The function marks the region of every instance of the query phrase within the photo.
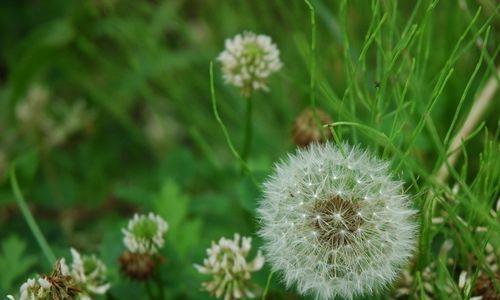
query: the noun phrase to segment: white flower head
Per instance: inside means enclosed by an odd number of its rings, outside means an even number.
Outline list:
[[[264,263],[264,258],[259,250],[254,259],[250,262],[247,261],[247,257],[251,249],[251,238],[247,237],[240,238],[240,234],[235,234],[233,239],[221,238],[218,243],[212,242],[211,248],[207,249],[207,253],[208,257],[203,261],[203,265],[195,265],[195,267],[200,273],[213,276],[212,280],[202,284],[203,288],[213,295],[218,298],[224,297],[225,300],[255,297],[254,286],[251,282],[251,273],[260,270]]]
[[[51,292],[51,283],[44,279],[40,277],[36,279],[31,278],[21,285],[20,290],[20,300],[33,300],[44,299],[48,298]]]
[[[388,170],[388,164],[374,157],[366,151],[345,144],[339,147],[327,144],[311,144],[307,149],[300,149],[276,166],[276,173],[265,183],[265,194],[258,211],[262,224],[260,234],[265,241],[264,251],[274,270],[281,271],[288,287],[295,285],[300,294],[315,294],[318,299],[331,299],[337,296],[349,299],[359,295],[367,295],[380,290],[394,280],[411,255],[415,245],[417,226],[413,219],[416,212],[410,208],[410,199],[402,192],[402,182],[392,180]]]
[[[160,216],[150,213],[147,215],[141,215],[135,214],[133,218],[129,222],[127,228],[122,229],[124,236],[123,242],[128,250],[133,253],[140,253],[155,254],[164,246],[164,235],[168,229],[168,225]]]
[[[71,247],[72,260],[71,269],[71,275],[82,290],[82,295],[80,296],[82,300],[91,299],[89,296],[93,294],[101,295],[105,294],[110,287],[110,284],[106,282],[106,275],[107,269],[104,263],[94,255],[82,255],[77,251]]]
[[[240,88],[243,95],[248,96],[255,90],[268,90],[267,83],[268,77],[273,73],[281,69],[282,63],[280,60],[280,52],[269,36],[263,35],[259,35],[248,31],[241,34],[237,34],[234,38],[225,40],[225,49],[217,58],[222,64],[223,75],[225,82]]]

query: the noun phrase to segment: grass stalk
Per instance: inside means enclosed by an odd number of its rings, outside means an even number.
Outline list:
[[[49,246],[44,236],[34,218],[30,211],[28,206],[25,200],[19,187],[17,179],[15,170],[15,166],[12,166],[10,173],[10,180],[15,199],[19,208],[21,211],[24,218],[47,260],[50,265],[54,265],[56,261],[55,255]]]
[[[262,294],[261,300],[265,300],[269,290],[270,285],[272,278],[272,277],[274,273],[275,272],[271,271],[268,276],[265,288]]]
[[[462,141],[467,138],[481,119],[497,90],[498,84],[497,75],[493,74],[490,78],[481,92],[474,102],[474,103],[462,127],[454,137],[446,153],[450,154],[441,165],[437,174],[437,180],[440,184],[446,182],[450,174],[448,166],[453,166],[459,158],[461,151],[459,151]],[[498,67],[496,72],[500,75],[500,67]]]

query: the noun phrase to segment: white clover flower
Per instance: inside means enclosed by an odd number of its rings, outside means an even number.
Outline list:
[[[110,284],[106,282],[106,275],[107,269],[104,263],[94,255],[82,255],[77,251],[71,247],[72,261],[70,274],[81,289],[82,293],[78,298],[82,300],[91,300],[90,296],[94,294],[99,295],[105,294],[110,287]]]
[[[260,234],[265,241],[264,249],[274,270],[282,271],[287,287],[295,285],[300,294],[315,294],[318,299],[330,299],[339,296],[350,299],[356,296],[376,292],[393,281],[411,255],[415,245],[417,226],[412,219],[416,212],[410,208],[409,198],[402,192],[403,182],[391,180],[387,163],[356,147],[345,145],[341,148],[328,144],[313,144],[306,149],[300,149],[276,166],[276,172],[265,184],[265,194],[258,211],[262,224]]]
[[[247,257],[251,249],[251,238],[247,237],[240,238],[240,234],[235,234],[233,240],[224,238],[221,238],[218,243],[212,242],[211,248],[207,249],[208,258],[204,259],[203,265],[195,265],[195,267],[200,273],[214,276],[211,281],[202,283],[203,288],[211,294],[218,298],[224,297],[225,300],[255,297],[254,286],[251,282],[251,273],[260,270],[264,263],[264,258],[259,250],[256,256],[251,262],[247,262]]]
[[[248,96],[255,90],[268,90],[267,83],[268,77],[273,73],[279,70],[282,66],[280,59],[280,52],[269,36],[263,35],[258,35],[252,32],[245,32],[242,34],[237,34],[233,39],[226,39],[225,44],[225,49],[217,58],[222,64],[223,77],[225,82],[240,88],[243,95]]]
[[[20,290],[20,300],[31,300],[48,299],[49,295],[50,295],[51,283],[44,279],[45,278],[41,278],[35,279],[31,278],[21,285]],[[14,297],[10,296],[9,299],[14,299]]]
[[[168,229],[168,225],[160,216],[150,213],[147,215],[141,215],[135,214],[133,218],[130,220],[126,229],[122,229],[124,236],[123,242],[128,250],[133,253],[139,253],[156,254],[160,248],[162,248],[164,244],[164,235]]]

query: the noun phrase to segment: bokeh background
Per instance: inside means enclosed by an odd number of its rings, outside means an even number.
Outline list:
[[[25,1],[3,0],[0,4],[0,295],[15,291],[28,275],[50,270],[15,203],[9,180],[9,170],[15,163],[19,184],[44,235],[58,256],[69,256],[69,247],[99,254],[109,266],[113,299],[142,299],[143,287],[121,279],[116,262],[123,249],[121,229],[134,212],[155,211],[170,223],[164,255],[167,259],[162,269],[169,299],[204,299],[209,297],[199,289],[203,278],[191,265],[201,262],[211,241],[238,233],[254,237],[254,249],[262,243],[255,234],[258,226],[254,211],[262,191],[245,175],[232,155],[211,110],[209,64],[223,49],[225,39],[246,30],[270,35],[280,49],[284,68],[268,82],[272,91],[254,94],[254,137],[248,165],[259,184],[272,170],[273,163],[295,149],[291,135],[294,118],[310,104],[309,74],[311,28],[308,7],[301,1],[186,0],[150,1],[104,0],[72,1],[63,0]],[[453,134],[465,118],[485,82],[495,73],[498,49],[498,7],[495,1],[351,1],[315,0],[317,27],[317,104],[336,122],[355,122],[387,136],[406,156],[396,155],[378,135],[359,126],[338,126],[339,139],[367,147],[393,162],[395,172],[405,180],[419,210],[424,206],[427,193],[435,183],[429,179],[442,157],[443,141],[461,102]],[[468,141],[456,169],[489,212],[498,197],[498,135],[498,101],[485,112],[475,134]],[[215,82],[219,111],[238,150],[243,141],[245,103],[238,90],[224,84],[216,61]],[[426,236],[425,251],[436,254],[445,238],[455,239],[463,233],[452,226],[456,220],[452,218]],[[476,267],[467,263],[467,253],[475,252],[466,246],[464,252],[449,254],[462,261],[460,267],[442,267],[456,280],[459,270]],[[277,279],[272,281],[270,299],[299,299],[292,290],[287,292]],[[437,257],[426,255],[417,257],[411,275],[427,266]],[[488,178],[483,186],[472,186],[486,160]],[[458,199],[453,216],[459,216],[475,202]],[[263,287],[269,272],[268,265],[253,278]],[[489,221],[467,215],[471,224],[493,226]],[[431,122],[418,131],[423,116],[430,116]]]

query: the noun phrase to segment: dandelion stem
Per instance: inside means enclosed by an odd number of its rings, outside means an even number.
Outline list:
[[[261,298],[263,300],[265,300],[266,297],[270,286],[270,284],[274,271],[271,271],[267,279],[267,282]]]
[[[242,153],[242,158],[246,163],[250,151],[252,139],[252,131],[253,123],[252,125],[253,102],[250,95],[245,99],[246,101],[245,126],[245,132],[243,148]]]
[[[55,264],[56,259],[54,254],[50,248],[46,240],[29,209],[19,187],[15,171],[15,166],[13,166],[10,171],[10,176],[11,186],[17,203],[22,213],[24,218],[36,240],[45,256],[50,265]]]

